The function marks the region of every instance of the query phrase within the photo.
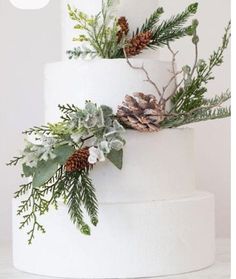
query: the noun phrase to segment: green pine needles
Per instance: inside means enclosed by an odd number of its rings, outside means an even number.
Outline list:
[[[194,3],[190,5],[181,13],[171,17],[170,19],[160,22],[161,15],[165,12],[162,7],[158,7],[146,20],[141,27],[138,27],[135,33],[130,36],[128,32],[123,32],[122,38],[118,36],[119,32],[124,31],[122,26],[119,25],[119,19],[115,17],[114,12],[115,6],[117,5],[116,1],[108,0],[104,0],[102,3],[102,7],[101,12],[94,16],[90,16],[68,5],[68,12],[71,19],[75,24],[74,28],[78,31],[79,35],[72,40],[78,42],[79,46],[67,52],[69,59],[82,57],[81,58],[89,57],[92,58],[96,56],[104,58],[125,58],[124,49],[132,44],[132,39],[135,39],[135,36],[141,35],[147,32],[150,32],[151,38],[149,42],[141,48],[154,48],[166,46],[169,41],[170,42],[188,35],[188,31],[191,26],[186,25],[189,18],[197,12],[198,4]],[[132,55],[136,55],[141,52],[133,52]],[[127,31],[128,31],[128,18],[127,20]]]
[[[63,204],[68,205],[68,212],[71,220],[81,232],[86,235],[90,235],[91,232],[90,225],[85,222],[85,214],[89,217],[91,224],[95,227],[98,223],[98,203],[93,183],[89,175],[91,170],[98,163],[108,160],[121,170],[122,166],[123,148],[125,144],[123,137],[124,129],[116,119],[111,108],[104,106],[99,107],[95,104],[87,101],[83,110],[73,105],[63,105],[58,107],[62,111],[61,122],[35,127],[22,133],[31,137],[26,140],[25,147],[20,157],[13,158],[8,165],[14,166],[20,162],[22,166],[22,177],[30,179],[29,183],[21,185],[19,190],[15,194],[15,198],[21,199],[17,214],[23,218],[20,224],[20,229],[30,226],[28,233],[29,238],[27,243],[31,244],[35,236],[36,231],[46,233],[45,227],[39,222],[39,217],[47,213],[52,208],[56,209]]]
[[[228,90],[224,93],[211,99],[206,99],[205,95],[208,91],[206,86],[208,82],[214,79],[213,73],[212,72],[214,68],[222,65],[224,56],[224,52],[227,48],[230,40],[231,35],[230,31],[231,23],[227,25],[221,44],[217,50],[213,52],[208,61],[202,59],[198,59],[198,47],[199,39],[196,32],[197,28],[196,22],[193,22],[195,30],[194,29],[192,41],[195,47],[195,53],[196,55],[194,64],[192,68],[187,65],[182,68],[183,78],[181,82],[182,86],[177,87],[171,99],[172,104],[172,108],[170,112],[170,117],[162,124],[172,127],[176,127],[194,122],[203,121],[213,119],[228,117],[231,113],[230,107],[222,108],[221,106],[231,98],[231,94]]]
[[[146,27],[141,29],[145,31],[143,32],[150,30],[152,31],[152,39],[148,45],[148,47],[153,48],[166,46],[168,42],[172,42],[185,36],[189,34],[188,30],[192,27],[190,26],[185,26],[189,18],[195,14],[196,14],[198,6],[198,3],[194,3],[189,6],[181,13],[171,17],[170,19],[162,21],[162,22],[158,24],[159,21],[158,10],[156,12],[156,18],[154,13],[147,22]]]

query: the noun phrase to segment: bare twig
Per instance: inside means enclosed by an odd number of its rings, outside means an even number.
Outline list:
[[[165,102],[169,101],[176,92],[177,90],[184,80],[183,78],[178,84],[177,80],[177,76],[183,72],[182,70],[177,72],[176,71],[175,64],[176,66],[176,55],[178,54],[178,50],[177,52],[174,52],[168,42],[167,46],[172,55],[172,73],[173,75],[169,82],[167,87],[164,89],[166,90],[170,84],[174,81],[174,88],[171,94],[166,98]]]
[[[156,83],[150,78],[149,74],[145,68],[144,65],[140,66],[136,66],[132,65],[132,64],[128,58],[126,53],[124,49],[124,53],[126,60],[128,64],[132,69],[139,70],[143,71],[145,74],[147,79],[145,81],[151,84],[155,89],[160,98],[162,97],[162,95],[161,91],[158,87]]]
[[[198,44],[197,43],[193,45],[195,45],[195,58],[191,73],[191,75],[190,73],[191,79],[193,75],[197,66],[198,58]]]

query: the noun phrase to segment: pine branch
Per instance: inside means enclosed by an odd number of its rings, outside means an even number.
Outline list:
[[[86,210],[89,215],[90,218],[93,225],[96,226],[98,222],[98,207],[97,200],[95,192],[95,189],[92,183],[92,180],[88,177],[88,173],[84,171],[82,172],[81,173],[81,184],[82,188],[81,191],[81,195],[82,201]]]
[[[136,31],[136,35],[143,32],[143,33],[154,29],[156,25],[159,21],[160,17],[164,12],[163,8],[161,7],[160,7],[156,9],[151,16],[147,19],[146,19],[145,23],[140,27],[142,28],[138,28]]]
[[[67,184],[69,184],[70,188],[69,193],[67,197],[67,204],[69,208],[68,212],[70,216],[72,222],[79,228],[82,233],[86,235],[90,235],[90,229],[88,225],[84,223],[83,216],[82,205],[81,192],[80,173],[75,172],[77,173],[71,174],[68,176],[68,180]]]
[[[153,34],[152,40],[149,45],[149,47],[154,48],[161,46],[167,45],[167,43],[173,41],[182,37],[186,36],[188,31],[189,27],[185,27],[184,25],[190,17],[196,13],[198,8],[198,3],[193,3],[185,10],[181,13],[171,17],[171,18],[162,22],[159,26],[154,28],[152,32]]]

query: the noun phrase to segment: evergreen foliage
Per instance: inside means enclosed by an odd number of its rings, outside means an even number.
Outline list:
[[[176,40],[188,35],[189,26],[186,27],[185,25],[189,18],[194,15],[197,11],[198,5],[197,3],[193,3],[185,10],[181,13],[171,17],[170,19],[162,21],[159,25],[153,24],[149,30],[151,30],[153,35],[152,36],[152,40],[149,44],[148,47],[154,48],[159,47],[165,46],[168,43]],[[152,16],[149,18],[152,19]]]
[[[90,235],[91,231],[89,224],[85,223],[84,213],[86,212],[92,225],[96,226],[98,222],[98,204],[94,187],[92,181],[89,176],[91,166],[110,157],[109,154],[115,151],[119,154],[123,154],[121,151],[125,143],[122,137],[124,129],[115,119],[112,109],[107,106],[98,107],[95,103],[87,101],[83,110],[73,105],[59,105],[62,115],[62,121],[57,123],[51,123],[38,127],[33,127],[23,133],[34,137],[33,143],[27,140],[25,148],[21,156],[13,158],[8,165],[15,165],[21,162],[22,166],[23,177],[30,178],[30,183],[21,185],[19,190],[15,194],[15,198],[20,198],[21,200],[17,213],[23,218],[20,224],[20,229],[30,226],[28,243],[31,244],[35,236],[36,230],[45,234],[45,228],[38,220],[40,216],[46,214],[52,206],[57,209],[60,203],[64,202],[68,207],[68,212],[72,221],[79,229],[83,234]],[[77,151],[81,151],[84,147],[87,151],[88,157],[82,159],[89,161],[84,165],[89,166],[71,170],[66,168],[67,164],[71,164],[69,158],[80,160],[77,156],[73,156]],[[116,167],[121,169],[122,161],[122,156],[117,160],[111,160]]]
[[[124,49],[129,46],[131,39],[128,34],[123,34],[122,38],[118,39],[119,30],[118,20],[113,13],[115,1],[110,0],[102,1],[102,8],[101,12],[94,16],[90,16],[68,5],[68,10],[70,18],[76,23],[74,27],[75,30],[79,31],[79,35],[74,40],[80,45],[72,50],[68,50],[67,53],[70,59],[75,58],[84,58],[86,57],[93,58],[97,56],[104,58],[125,58]],[[186,26],[187,20],[197,12],[198,5],[197,3],[193,3],[186,8],[183,12],[171,17],[170,19],[164,20],[160,23],[161,16],[164,12],[163,7],[158,7],[145,21],[141,27],[137,28],[136,32],[134,32],[133,37],[149,32],[152,34],[152,38],[146,47],[153,48],[162,47],[168,44],[167,43],[183,37],[190,34],[189,33],[190,26]],[[137,56],[138,53],[132,54]]]
[[[206,85],[210,80],[214,79],[213,74],[212,76],[212,71],[214,67],[219,66],[223,63],[223,58],[224,52],[228,46],[231,34],[230,33],[230,22],[225,30],[225,33],[223,37],[221,46],[215,51],[213,53],[210,57],[208,63],[203,60],[199,60],[196,66],[192,70],[188,65],[189,69],[187,76],[187,80],[185,80],[184,86],[179,89],[173,97],[172,100],[173,105],[172,112],[179,113],[188,112],[195,108],[201,107],[205,102],[204,96],[207,91]]]

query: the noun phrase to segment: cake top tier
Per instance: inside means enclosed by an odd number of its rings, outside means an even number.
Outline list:
[[[94,15],[98,14],[101,10],[102,4],[102,0],[61,0],[62,39],[62,52],[63,59],[67,58],[66,53],[67,50],[72,49],[78,45],[72,41],[76,34],[76,30],[73,28],[75,24],[69,17],[67,7],[68,3],[71,7],[75,7],[89,15]],[[117,17],[124,16],[128,19],[130,32],[136,31],[137,28],[142,26],[146,19],[158,8],[159,0],[147,0],[143,1],[131,0],[113,0],[114,4],[118,1],[114,13]],[[153,58],[153,51],[149,50],[142,55],[146,57],[151,55]],[[155,50],[155,54],[156,58],[157,53]]]

